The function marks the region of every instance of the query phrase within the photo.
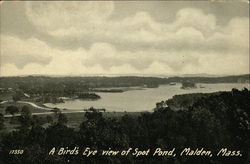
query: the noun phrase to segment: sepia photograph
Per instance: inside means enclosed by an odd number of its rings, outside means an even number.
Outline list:
[[[249,0],[178,0],[126,1],[119,0],[111,1],[24,1],[0,1],[0,164],[250,164],[250,81],[249,48]]]

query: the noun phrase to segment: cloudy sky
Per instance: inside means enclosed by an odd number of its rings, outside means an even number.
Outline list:
[[[142,2],[130,1],[124,2],[118,1],[114,2],[110,1],[100,2],[96,1],[80,2],[52,2],[1,2],[1,56],[0,75],[3,76],[39,74],[46,75],[110,75],[115,74],[148,75],[160,75],[204,74],[223,75],[242,74],[249,73],[249,3],[243,2],[207,2],[203,1],[183,2],[146,1]]]

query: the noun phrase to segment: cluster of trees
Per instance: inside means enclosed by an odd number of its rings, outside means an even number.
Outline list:
[[[151,85],[155,85],[167,83],[167,78],[143,77],[132,77],[134,76],[128,77],[55,77],[33,76],[28,76],[26,77],[0,77],[0,88],[6,88],[11,87],[16,89],[20,89],[29,94],[37,94],[41,95],[48,94],[64,96],[74,95],[77,92],[87,92],[91,88],[114,87],[127,87],[134,86]]]
[[[208,94],[204,93],[194,93],[188,94],[174,95],[173,98],[169,99],[165,101],[161,102],[162,103],[169,107],[173,110],[185,110],[187,109],[195,103],[196,103],[198,99],[205,98],[206,98],[212,95],[217,95],[221,93],[219,92],[216,92]]]
[[[98,95],[94,93],[79,93],[78,96],[79,99],[95,100],[102,98]]]
[[[1,131],[4,127],[4,116],[1,112],[0,114],[0,129]]]
[[[152,113],[143,113],[139,116],[128,114],[119,118],[103,117],[102,113],[97,110],[92,109],[84,114],[85,119],[81,124],[79,130],[74,129],[67,127],[67,117],[62,114],[58,114],[58,120],[47,128],[35,123],[31,125],[25,121],[21,121],[23,127],[29,128],[20,128],[20,130],[7,134],[1,141],[2,152],[0,154],[0,158],[2,162],[7,164],[22,163],[28,164],[32,163],[41,164],[49,163],[58,164],[67,164],[65,163],[78,164],[92,163],[99,164],[132,164],[136,163],[141,164],[192,164],[196,163],[203,164],[246,164],[250,162],[250,154],[249,149],[250,145],[250,136],[249,132],[250,128],[249,122],[250,106],[250,92],[247,88],[241,91],[234,89],[230,92],[222,92],[215,94],[208,94],[205,96],[196,96],[196,101],[192,102],[189,106],[185,105],[186,110],[173,110],[169,107],[160,106]],[[243,153],[241,157],[217,157],[215,154],[212,158],[199,156],[193,157],[182,156],[170,157],[153,157],[152,155],[140,157],[130,156],[116,156],[110,157],[97,155],[92,157],[87,157],[80,155],[48,155],[48,152],[54,147],[58,148],[63,147],[73,148],[78,147],[82,148],[87,147],[99,150],[106,150],[110,148],[114,150],[126,150],[131,147],[143,150],[159,148],[165,149],[175,148],[178,153],[185,147],[198,148],[202,147],[215,152],[224,147],[233,150],[239,150]],[[24,149],[24,155],[10,155],[9,151],[13,149],[20,149]],[[29,115],[24,111],[23,112],[25,116]],[[26,121],[26,117],[22,118]]]
[[[181,86],[182,89],[191,88],[196,88],[196,84],[194,82],[190,81],[183,81],[182,84],[182,88]]]
[[[13,96],[12,97],[13,101],[16,101],[14,102],[21,100],[24,96],[24,94],[22,90],[17,90]]]
[[[161,84],[168,84],[172,82],[177,82],[192,81],[195,83],[230,83],[245,82],[249,82],[250,74],[235,76],[217,77],[171,77],[167,78],[149,77],[124,76],[118,77],[106,77],[102,76],[90,77],[55,77],[37,76],[15,77],[0,77],[0,88],[12,88],[16,89],[18,88],[29,94],[44,94],[65,95],[70,95],[80,91],[81,92],[89,91],[90,88],[115,87],[122,87],[141,86],[156,87]]]
[[[46,118],[39,117],[35,115],[32,116],[32,113],[29,107],[30,106],[25,105],[20,108],[14,105],[11,105],[6,107],[5,112],[7,114],[11,114],[12,116],[10,120],[10,123],[17,124],[15,123],[19,123],[20,124],[20,128],[28,128],[35,123],[40,123],[38,124],[42,125],[46,123],[52,123],[53,121],[53,120],[52,116],[48,115],[47,114]],[[4,120],[5,122],[4,116],[3,114],[0,114],[0,130],[4,129]],[[56,116],[57,115],[61,113],[60,110],[58,109],[60,111],[55,112]],[[20,115],[15,117],[15,113],[16,114],[19,113]]]
[[[36,103],[37,102],[48,103],[64,103],[64,100],[61,98],[55,95],[47,94],[43,95],[42,95],[37,98],[35,98]]]
[[[18,106],[17,108],[15,105],[11,105],[9,106],[5,109],[5,113],[8,114],[14,115],[14,114],[19,112]]]

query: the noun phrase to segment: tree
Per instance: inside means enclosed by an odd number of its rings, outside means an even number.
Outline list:
[[[85,117],[89,120],[100,120],[98,119],[102,118],[102,113],[98,111],[100,110],[98,109],[96,109],[92,107],[88,108],[90,109],[85,110],[86,114],[85,112]]]
[[[38,117],[37,115],[33,115],[32,118],[32,126],[38,126],[39,125],[40,126],[45,123],[45,122],[42,117]]]
[[[14,116],[14,114],[19,112],[19,111],[18,107],[11,105],[12,106],[8,106],[5,111],[7,115],[8,113]]]
[[[13,101],[16,101],[14,102],[21,100],[21,99],[24,95],[23,91],[20,90],[16,92],[15,95],[12,96]]]
[[[61,113],[61,110],[58,108],[53,108],[52,112],[53,112],[57,115]]]
[[[22,115],[27,116],[31,116],[31,112],[29,106],[25,105],[22,107],[21,114]]]
[[[4,117],[2,113],[0,113],[0,129],[1,131],[4,127]]]
[[[21,112],[21,116],[19,117],[19,121],[23,127],[27,127],[26,128],[30,126],[31,124],[31,112],[28,106],[24,105],[26,106],[23,106]]]
[[[64,114],[60,113],[58,116],[58,124],[62,124],[63,125],[67,124],[68,120],[67,116]]]
[[[46,117],[47,123],[52,123],[53,121],[53,120],[52,116],[48,115]]]

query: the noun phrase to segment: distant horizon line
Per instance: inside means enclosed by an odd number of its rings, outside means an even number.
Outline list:
[[[127,76],[138,77],[142,76],[143,77],[159,77],[163,78],[172,77],[220,77],[233,76],[250,75],[250,73],[238,74],[219,74],[221,75],[209,74],[204,73],[196,74],[178,74],[174,75],[158,74],[140,74],[135,73],[133,74],[91,74],[73,75],[54,75],[38,74],[34,74],[20,75],[16,75],[4,76],[0,75],[0,79],[2,77],[22,77],[35,76],[52,77],[123,77]]]

